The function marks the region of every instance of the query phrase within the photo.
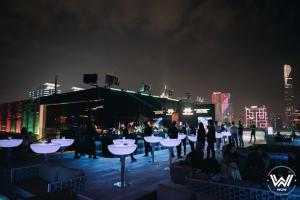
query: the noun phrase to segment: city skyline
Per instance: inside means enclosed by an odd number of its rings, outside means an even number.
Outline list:
[[[186,92],[191,92],[193,97],[202,96],[209,102],[211,93],[215,91],[231,92],[234,112],[242,116],[245,105],[266,105],[270,112],[282,114],[284,109],[284,85],[282,77],[284,64],[290,64],[294,70],[294,82],[296,101],[299,105],[299,69],[300,61],[297,55],[300,49],[298,2],[286,3],[282,1],[271,2],[265,1],[256,2],[252,1],[239,2],[227,1],[155,1],[151,3],[144,1],[129,1],[125,4],[120,1],[108,2],[91,1],[84,3],[77,1],[71,2],[63,1],[56,3],[49,1],[40,2],[31,0],[25,4],[21,1],[2,2],[1,11],[1,22],[3,28],[0,33],[1,52],[0,67],[0,102],[5,102],[26,99],[29,90],[38,86],[45,82],[53,82],[56,74],[63,90],[72,86],[87,87],[82,83],[83,73],[99,73],[99,85],[104,85],[105,74],[112,73],[120,77],[120,88],[138,90],[142,81],[151,84],[153,94],[160,94],[165,84],[173,91],[175,96],[182,96]]]

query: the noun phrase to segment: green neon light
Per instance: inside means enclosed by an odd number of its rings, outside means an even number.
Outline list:
[[[155,95],[151,95],[151,96],[156,98],[160,98],[160,96]]]
[[[135,91],[131,90],[126,90],[127,93],[137,93]]]
[[[117,88],[110,88],[110,90],[119,91],[123,91],[121,89]]]
[[[140,94],[144,96],[149,96],[149,94],[143,93]]]
[[[167,97],[168,100],[177,101],[178,103],[179,100],[178,99],[168,98]]]

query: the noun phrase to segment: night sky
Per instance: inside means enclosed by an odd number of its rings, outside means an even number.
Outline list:
[[[300,92],[300,11],[300,1],[284,0],[173,0],[71,0],[9,0],[0,2],[0,102],[27,99],[28,91],[46,82],[53,82],[55,75],[58,75],[59,83],[63,85],[62,89],[66,91],[73,86],[82,86],[82,73],[98,73],[99,85],[104,85],[104,75],[111,72],[119,77],[121,88],[138,90],[140,83],[144,81],[152,84],[152,93],[160,94],[165,84],[174,91],[176,96],[181,96],[186,92],[191,92],[194,98],[202,95],[207,102],[211,101],[210,95],[212,91],[227,91],[232,93],[235,113],[240,116],[245,105],[265,105],[270,108],[270,112],[279,113],[283,112],[283,64],[291,64],[294,68],[294,84],[296,95],[299,100]]]

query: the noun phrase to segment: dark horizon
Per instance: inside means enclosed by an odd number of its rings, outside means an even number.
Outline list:
[[[16,0],[1,2],[0,20],[2,27],[0,34],[1,53],[0,64],[0,102],[14,101],[27,98],[29,90],[37,87],[45,82],[53,82],[56,74],[64,92],[73,86],[86,87],[82,82],[82,74],[87,73],[98,73],[98,82],[101,87],[104,83],[104,75],[112,72],[120,78],[121,88],[138,90],[141,82],[146,82],[152,85],[152,93],[160,95],[165,84],[175,92],[175,96],[182,96],[186,92],[191,92],[194,97],[203,96],[207,102],[211,102],[210,94],[214,91],[223,91],[232,93],[235,114],[240,118],[243,113],[244,106],[257,105],[266,105],[269,109],[269,114],[273,113],[282,114],[284,109],[283,96],[283,64],[290,64],[294,70],[294,91],[299,109],[300,83],[300,59],[298,55],[300,48],[300,15],[298,11],[300,1],[258,1],[250,0],[241,2],[229,0],[215,1],[178,0],[174,1],[145,1],[133,0],[124,2],[120,1],[64,1],[54,2],[49,0],[43,1],[25,1]]]

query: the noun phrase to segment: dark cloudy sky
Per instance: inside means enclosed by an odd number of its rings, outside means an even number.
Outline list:
[[[300,90],[300,54],[300,1],[284,0],[140,0],[9,0],[0,2],[0,102],[23,99],[27,97],[28,90],[46,82],[52,81],[57,73],[64,90],[74,86],[82,86],[82,73],[99,73],[99,85],[103,85],[105,73],[113,73],[119,77],[123,88],[137,89],[142,81],[151,83],[154,94],[161,93],[164,83],[174,90],[176,96],[182,96],[184,92],[190,92],[195,96],[203,96],[210,102],[210,92],[215,91],[227,91],[232,93],[235,112],[240,113],[245,105],[267,105],[272,112],[281,112],[283,108],[283,81],[282,72],[283,64],[288,63],[294,67],[296,77],[295,84],[295,92]]]

